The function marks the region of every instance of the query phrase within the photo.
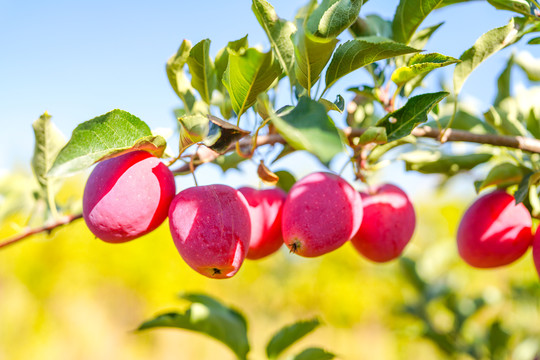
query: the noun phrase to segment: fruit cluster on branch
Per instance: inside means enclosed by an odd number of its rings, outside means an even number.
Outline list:
[[[279,188],[260,190],[245,187],[238,189],[219,184],[186,188],[175,195],[175,186],[172,172],[155,157],[145,151],[134,151],[99,163],[90,176],[85,188],[83,200],[83,215],[86,223],[95,236],[109,243],[122,243],[149,233],[162,223],[168,214],[170,230],[175,244],[184,261],[196,271],[211,278],[227,278],[236,274],[245,259],[260,259],[277,251],[284,243],[292,253],[306,257],[317,257],[339,248],[349,240],[363,256],[377,262],[391,261],[399,256],[413,235],[415,224],[414,209],[406,194],[395,185],[386,185],[370,189],[369,193],[359,193],[346,181],[338,175],[322,172],[313,173],[296,182],[287,194]]]

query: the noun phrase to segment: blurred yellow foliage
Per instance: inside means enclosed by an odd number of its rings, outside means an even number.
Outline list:
[[[175,298],[178,292],[204,292],[240,310],[248,317],[252,346],[251,359],[263,359],[265,341],[284,324],[316,316],[322,319],[324,326],[293,347],[291,353],[304,347],[318,345],[338,354],[340,359],[445,359],[444,355],[429,342],[420,338],[421,324],[399,311],[413,296],[412,287],[406,282],[396,261],[386,264],[375,264],[361,258],[349,244],[328,255],[313,259],[305,259],[288,253],[285,249],[262,261],[246,261],[238,274],[230,280],[212,280],[199,275],[184,263],[175,248],[165,224],[148,236],[120,245],[110,245],[94,238],[82,220],[56,230],[49,236],[40,234],[0,251],[0,359],[18,360],[37,359],[116,359],[233,359],[233,355],[223,346],[203,336],[175,329],[156,330],[138,333],[133,331],[143,321],[158,313],[185,307],[185,303]],[[454,241],[455,229],[466,204],[440,192],[414,200],[418,218],[416,235],[404,254],[417,260],[418,269],[424,278],[432,281],[444,275],[463,294],[477,295],[491,292],[492,297],[503,299],[479,313],[469,331],[472,337],[490,318],[506,315],[510,324],[538,333],[538,305],[526,306],[511,299],[509,286],[513,283],[528,284],[538,282],[529,253],[515,264],[501,269],[484,271],[471,269],[458,259]],[[66,185],[57,200],[64,202],[81,196],[81,182],[74,181]],[[15,214],[0,226],[0,239],[17,232],[15,225],[24,220]],[[434,319],[443,327],[452,319],[441,309],[433,308]]]

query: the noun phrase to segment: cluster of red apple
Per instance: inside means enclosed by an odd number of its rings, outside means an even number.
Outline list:
[[[531,231],[532,221],[530,213],[522,203],[516,204],[514,197],[503,190],[496,190],[478,198],[466,211],[459,225],[457,236],[458,251],[461,257],[472,266],[480,268],[492,268],[507,265],[515,261],[524,255],[531,245],[533,249],[533,257],[536,268],[540,276],[540,229],[533,235]]]
[[[171,233],[178,251],[187,264],[199,273],[212,278],[225,278],[233,276],[239,269],[245,258],[258,259],[272,254],[285,244],[292,252],[305,257],[316,257],[337,249],[349,240],[360,253],[369,259],[378,262],[389,261],[399,256],[411,238],[415,227],[415,215],[413,207],[406,194],[395,185],[385,185],[371,189],[370,193],[358,193],[342,178],[333,174],[320,172],[311,174],[296,182],[287,194],[279,188],[260,190],[249,188],[235,189],[225,185],[192,186],[176,194],[173,174],[159,159],[144,151],[134,151],[99,163],[88,178],[83,197],[83,216],[89,228],[98,238],[111,243],[119,243],[135,239],[157,228],[168,215]]]

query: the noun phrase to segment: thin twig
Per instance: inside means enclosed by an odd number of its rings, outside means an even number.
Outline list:
[[[82,218],[83,214],[74,214],[72,215],[66,215],[54,222],[40,227],[32,228],[27,228],[22,232],[18,234],[13,237],[0,241],[0,249],[16,243],[26,238],[39,233],[45,232],[49,232],[53,230],[58,227],[69,224],[74,221],[78,219]]]
[[[254,143],[251,137],[246,137],[234,144],[230,145],[224,153],[226,153],[236,149],[237,143],[240,148],[251,148],[255,142],[256,147],[264,145],[280,143],[282,144],[286,144],[286,142],[282,136],[278,134],[270,134],[258,136]],[[213,161],[218,158],[220,154],[214,151],[213,156],[204,156],[204,162],[197,162],[195,161],[193,165],[196,167],[204,163]],[[182,167],[172,170],[174,175],[181,175],[191,171],[190,170],[189,165],[183,165]],[[198,152],[193,153],[198,157]],[[204,151],[208,152],[208,148]]]

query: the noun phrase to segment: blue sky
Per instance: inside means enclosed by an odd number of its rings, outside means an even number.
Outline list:
[[[167,81],[164,65],[185,37],[195,43],[204,38],[211,38],[213,55],[228,42],[249,34],[250,45],[261,44],[266,50],[269,45],[250,8],[250,1],[220,1],[216,0],[184,1],[28,1],[0,0],[0,120],[3,129],[0,133],[0,169],[12,168],[19,163],[27,167],[33,151],[32,122],[46,110],[53,116],[53,120],[68,138],[76,124],[118,108],[128,111],[144,120],[153,128],[174,126],[172,109],[180,103]],[[425,49],[457,57],[483,33],[493,28],[506,24],[512,13],[495,10],[481,0],[433,12],[422,26],[445,22]],[[506,50],[482,64],[465,85],[462,95],[477,97],[483,111],[494,97],[496,76],[502,69],[511,50]],[[362,9],[361,14],[378,13],[387,18],[392,18],[398,0],[370,0]],[[303,2],[287,0],[273,0],[272,3],[280,16],[290,19]],[[339,82],[330,96],[340,93],[347,95],[343,90],[352,83]],[[351,77],[353,82],[360,82],[365,78],[360,70]],[[520,45],[521,49],[526,48],[538,57],[540,52],[533,46]],[[438,72],[450,79],[452,69]],[[431,75],[431,83],[437,82],[437,75]],[[527,82],[521,74],[516,81]]]

